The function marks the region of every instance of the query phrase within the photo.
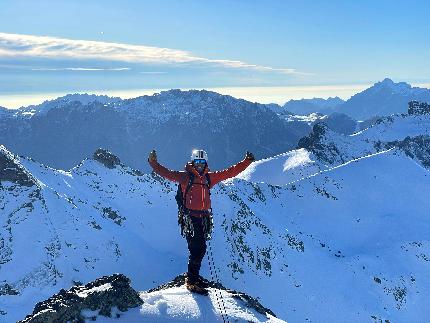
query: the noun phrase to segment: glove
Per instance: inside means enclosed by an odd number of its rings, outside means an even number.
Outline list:
[[[246,151],[246,154],[245,159],[252,160],[250,161],[255,161],[255,157],[254,157],[253,153],[252,153],[248,151]]]
[[[156,163],[157,159],[157,155],[155,150],[152,150],[149,155],[148,160],[151,162],[155,161]]]

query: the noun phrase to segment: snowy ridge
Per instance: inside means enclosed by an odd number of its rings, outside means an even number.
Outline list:
[[[400,149],[406,148],[400,143],[406,138],[420,138],[420,136],[430,136],[430,115],[409,115],[401,114],[381,118],[372,126],[351,135],[343,135],[331,130],[324,124],[318,123],[314,126],[313,131],[309,136],[302,138],[299,142],[298,149],[266,159],[259,160],[239,176],[239,178],[256,182],[263,182],[275,185],[283,185],[334,167],[365,156],[369,156],[396,146]],[[417,161],[427,165],[425,161]]]

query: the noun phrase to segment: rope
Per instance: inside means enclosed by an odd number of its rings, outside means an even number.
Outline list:
[[[212,281],[215,281],[219,286],[219,281],[216,267],[215,267],[213,254],[211,244],[209,239],[208,241],[209,250],[208,255],[208,260],[211,277]],[[217,304],[219,309],[224,323],[229,323],[226,310],[224,300],[221,291],[217,289],[215,289],[215,293]],[[218,292],[219,292],[219,299],[218,297]],[[221,301],[221,303],[219,300],[220,297]],[[212,269],[213,266],[213,271]],[[222,309],[221,307],[222,304]]]

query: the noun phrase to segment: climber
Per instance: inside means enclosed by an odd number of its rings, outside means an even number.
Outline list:
[[[220,171],[210,172],[208,166],[208,158],[207,153],[203,150],[193,150],[191,156],[191,161],[186,164],[185,171],[172,171],[163,166],[158,163],[155,150],[152,150],[149,155],[148,162],[156,173],[165,178],[171,181],[178,182],[180,186],[178,192],[183,199],[184,219],[181,220],[184,227],[182,229],[185,233],[189,251],[188,270],[186,280],[186,287],[190,291],[207,295],[206,286],[199,274],[202,260],[206,252],[206,240],[210,239],[210,235],[212,228],[212,213],[210,195],[210,189],[219,182],[236,176],[248,167],[255,159],[253,154],[247,151],[244,160],[224,170]]]

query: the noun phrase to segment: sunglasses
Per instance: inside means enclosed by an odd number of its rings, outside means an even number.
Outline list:
[[[194,164],[206,164],[206,160],[204,159],[194,159]]]

